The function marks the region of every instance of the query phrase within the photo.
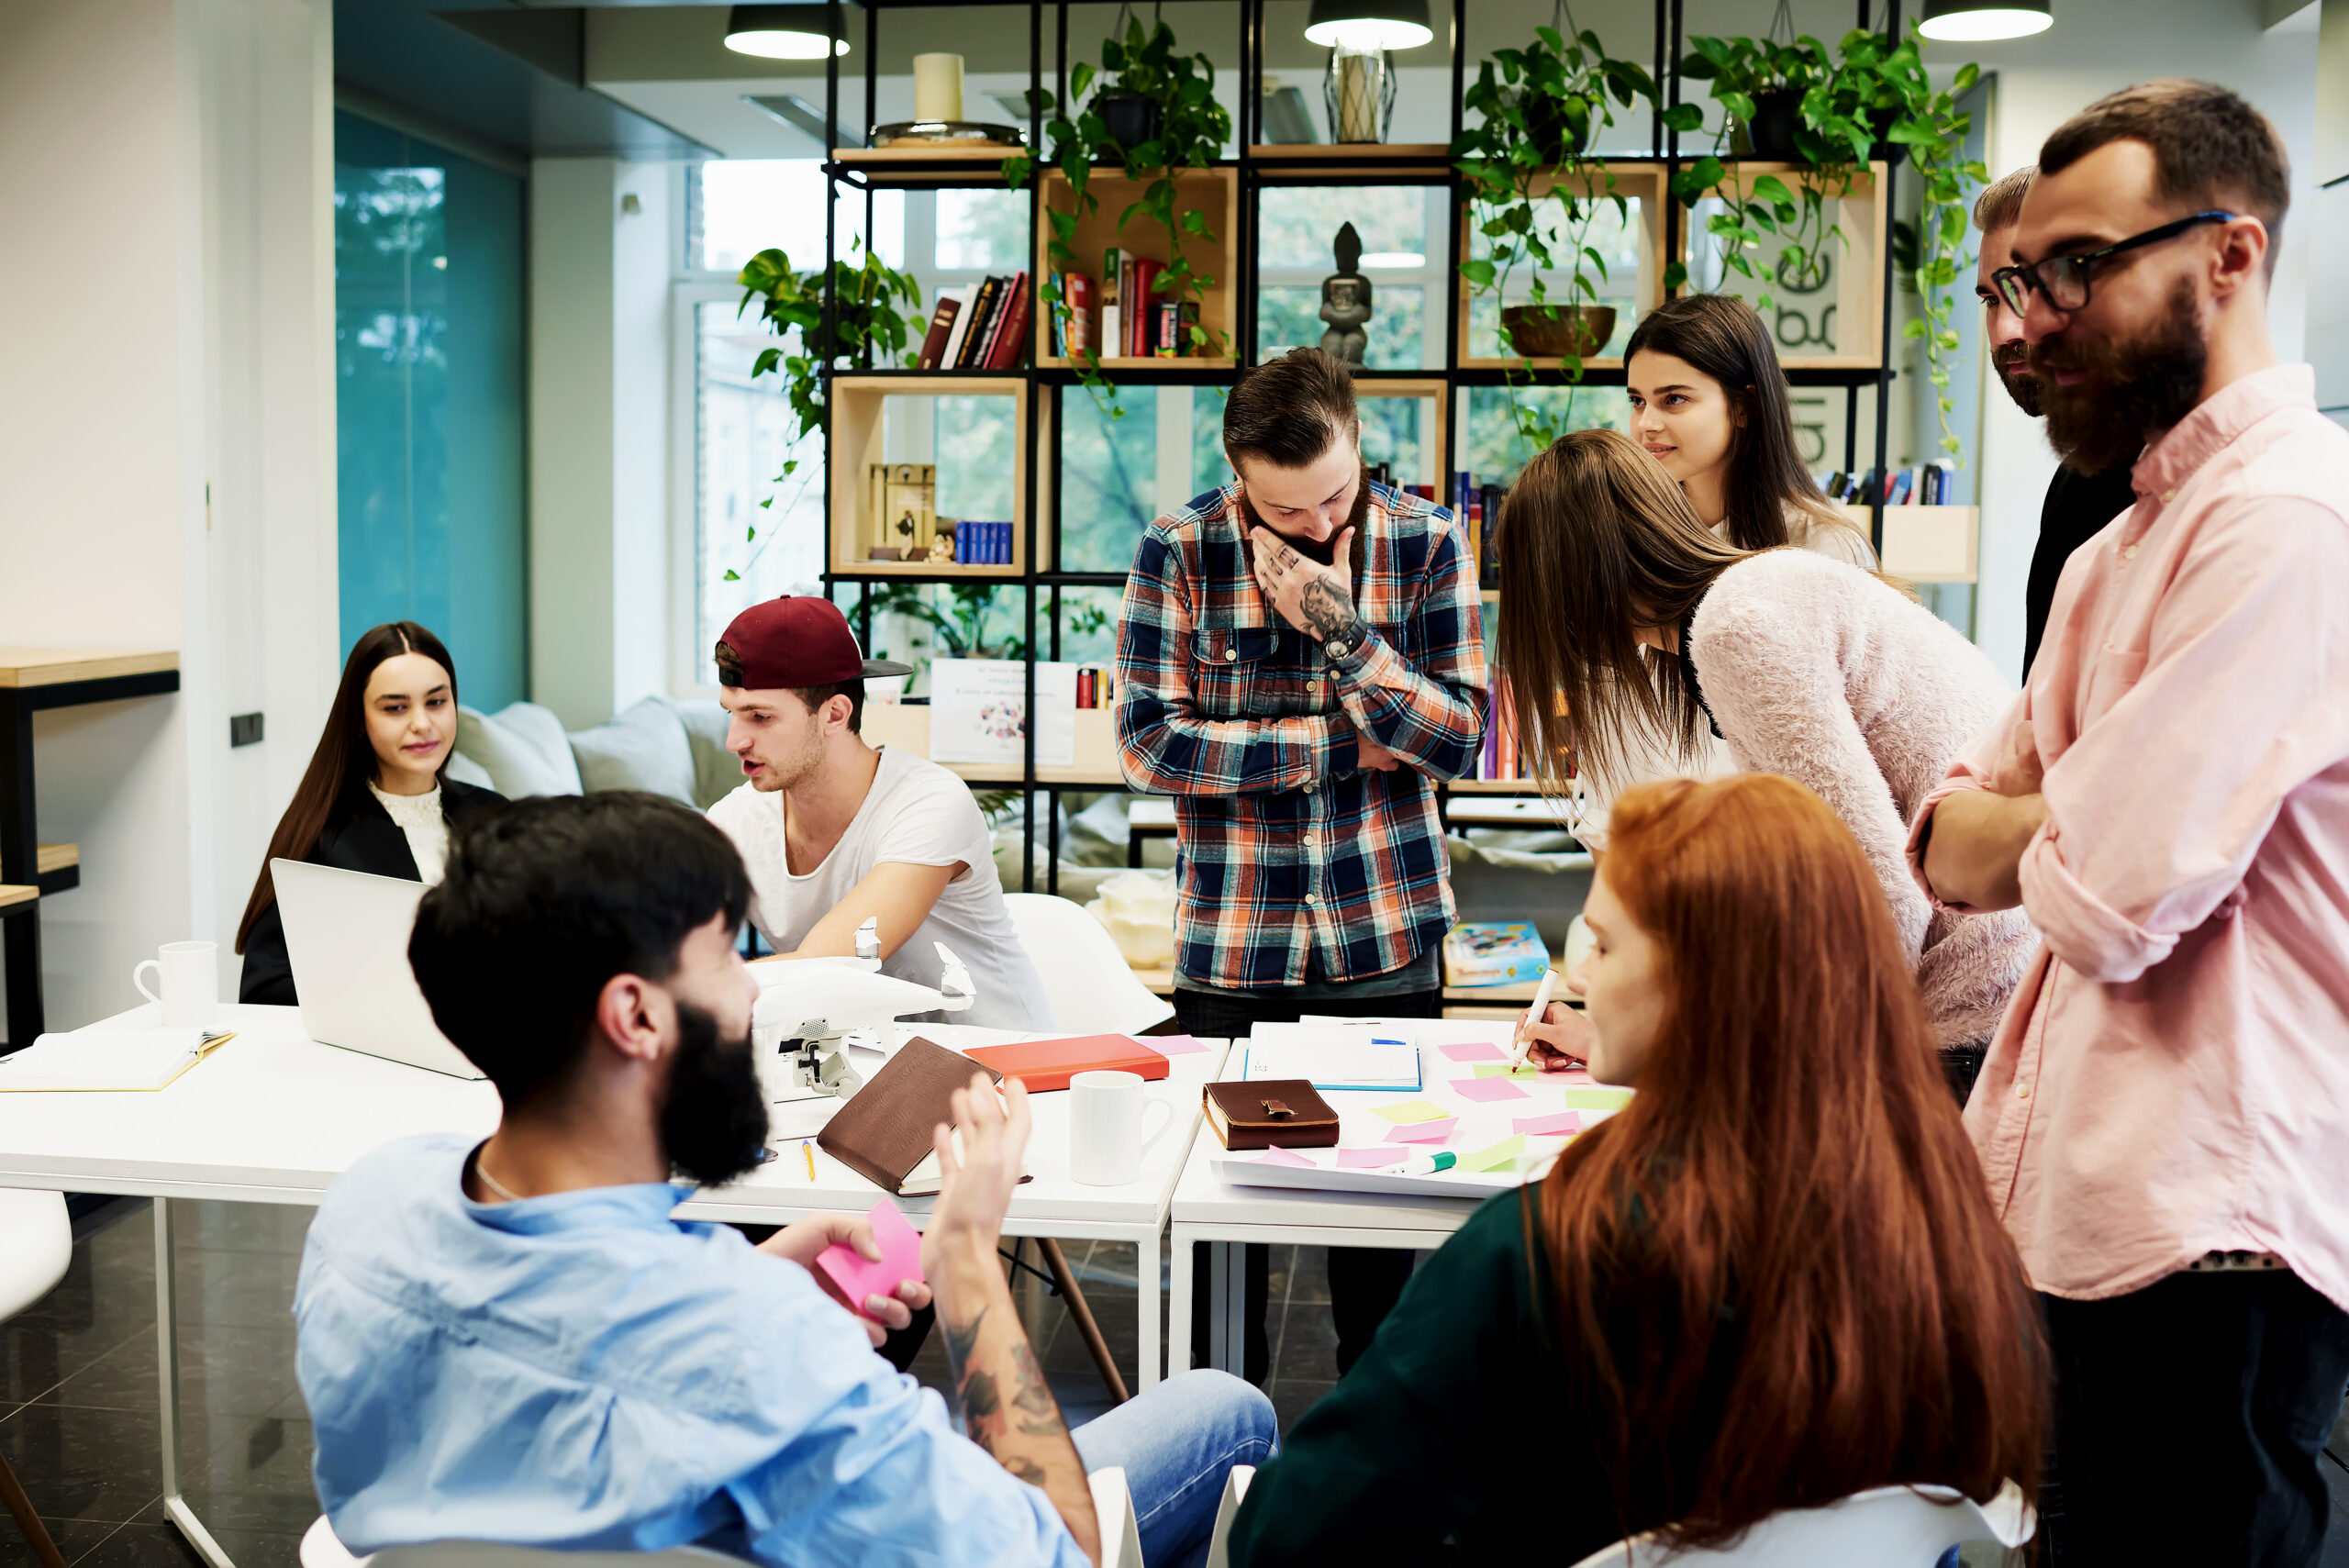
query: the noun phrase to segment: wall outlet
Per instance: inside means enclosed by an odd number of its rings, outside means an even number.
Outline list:
[[[237,748],[259,742],[263,739],[264,717],[262,713],[255,712],[231,716],[229,721],[230,746]]]

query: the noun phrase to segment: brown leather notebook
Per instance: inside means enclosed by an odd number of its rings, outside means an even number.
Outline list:
[[[909,1040],[841,1106],[816,1140],[820,1149],[892,1194],[904,1195],[909,1175],[934,1153],[932,1136],[936,1125],[950,1121],[951,1096],[955,1090],[967,1087],[975,1073],[983,1072],[998,1084],[1003,1074],[917,1035]],[[936,1191],[934,1159],[930,1184],[920,1190]]]
[[[1332,1147],[1340,1142],[1339,1115],[1305,1079],[1210,1083],[1202,1088],[1205,1118],[1228,1150],[1239,1151],[1275,1146],[1292,1149]]]

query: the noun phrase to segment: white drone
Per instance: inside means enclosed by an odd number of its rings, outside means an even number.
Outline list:
[[[856,932],[856,957],[821,957],[751,966],[763,989],[752,1014],[752,1043],[763,1092],[771,1103],[830,1095],[845,1098],[863,1084],[863,1077],[852,1068],[844,1050],[853,1033],[879,1030],[907,1014],[963,1011],[975,1002],[975,990],[964,963],[942,943],[935,944],[943,965],[939,989],[881,973],[876,919],[867,919]]]

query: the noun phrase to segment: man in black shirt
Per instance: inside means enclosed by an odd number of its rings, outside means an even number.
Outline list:
[[[2046,494],[2026,591],[2025,673],[2034,662],[2061,572],[2071,554],[2135,501],[2132,482],[2133,458],[2098,473],[2085,474],[2061,464]],[[1990,273],[2010,261],[2011,242],[2024,198],[2036,174],[2036,165],[2025,165],[1984,190],[1975,205],[1973,221],[1982,233],[1976,290],[1985,310],[1985,339],[1990,346],[1993,367],[2010,397],[2029,417],[2041,416],[2041,396],[2037,377],[2028,369],[2022,323],[1991,285]]]

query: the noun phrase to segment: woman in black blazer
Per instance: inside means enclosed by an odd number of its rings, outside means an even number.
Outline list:
[[[358,639],[346,663],[328,720],[311,762],[269,846],[238,935],[237,949],[245,958],[239,995],[242,1003],[298,1003],[269,862],[280,857],[369,873],[437,883],[441,875],[451,830],[505,803],[495,793],[445,779],[458,725],[454,666],[441,642],[422,626],[401,620],[374,628]]]

